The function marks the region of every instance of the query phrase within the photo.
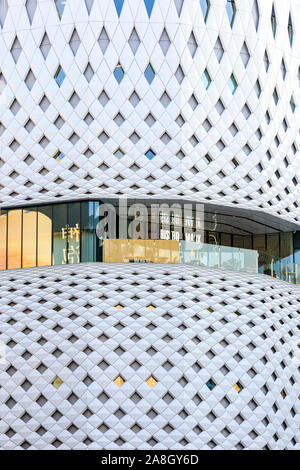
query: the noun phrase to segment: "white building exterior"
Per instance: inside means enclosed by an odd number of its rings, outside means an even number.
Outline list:
[[[234,0],[153,0],[0,0],[0,203],[2,209],[36,204],[116,198],[177,200],[219,204],[231,208],[251,209],[277,218],[279,223],[300,223],[300,55],[300,0]],[[299,419],[299,287],[269,276],[175,264],[132,265],[105,263],[81,263],[76,265],[31,268],[0,272],[0,449],[300,449]]]

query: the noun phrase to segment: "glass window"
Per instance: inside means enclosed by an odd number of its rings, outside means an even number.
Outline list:
[[[277,277],[279,274],[279,250],[280,246],[279,241],[279,234],[275,233],[271,234],[267,234],[267,251],[269,258],[270,270],[269,274],[274,275],[272,276]]]
[[[23,210],[23,215],[22,238],[22,267],[32,267],[36,266],[37,242],[36,244],[37,220],[37,212],[36,208],[27,208]]]
[[[262,273],[264,272],[264,267],[266,263],[266,252],[266,239],[265,234],[260,234],[262,235],[253,235],[253,249],[258,251],[259,252],[259,256],[258,260],[259,264],[259,272]]]
[[[270,64],[269,57],[267,51],[265,51],[264,57],[263,61],[264,59],[264,61],[266,72],[268,71]]]
[[[22,215],[22,209],[16,210],[8,210],[8,233],[7,252],[8,250],[7,259],[7,268],[12,269],[21,268],[21,237]]]
[[[82,202],[81,205],[81,262],[88,262],[95,261],[95,249],[94,251],[95,243],[94,222],[94,202]]]
[[[68,236],[67,215],[67,204],[53,205],[53,265],[66,264],[67,262],[67,240]]]
[[[274,88],[273,94],[273,98],[276,105],[277,105],[279,100],[278,93],[276,88]]]
[[[209,154],[207,154],[203,157],[202,158],[207,165],[209,165],[212,161],[212,159]]]
[[[210,231],[209,233],[208,231],[208,238],[207,243],[210,244],[216,245],[220,245],[220,234],[217,232]]]
[[[252,236],[250,235],[248,235],[243,237],[244,239],[244,249],[252,249]]]
[[[275,39],[277,27],[277,22],[275,13],[274,4],[273,4],[272,8],[271,19],[271,23],[273,35],[274,39]]]
[[[115,156],[119,159],[121,159],[124,155],[124,151],[123,153],[122,149],[118,148],[120,149],[117,149],[114,153]]]
[[[204,22],[206,23],[208,16],[210,8],[210,0],[200,0],[200,4],[202,12],[204,18]]]
[[[297,231],[294,235],[294,241],[293,239],[294,245],[294,256],[295,270],[296,284],[300,285],[300,231]]]
[[[114,72],[114,76],[119,85],[123,79],[125,74],[123,69],[121,65],[119,64],[118,64],[115,69]]]
[[[280,233],[280,268],[281,276],[280,274],[281,279],[288,281],[290,280],[290,273],[293,273],[294,269],[293,262],[293,233]]]
[[[253,4],[252,13],[253,18],[255,26],[256,31],[258,30],[259,22],[259,10],[257,0],[254,0]]]
[[[37,262],[37,266],[47,266],[51,265],[52,241],[52,206],[43,206],[38,208],[38,243]]]
[[[144,0],[145,5],[147,12],[149,18],[150,18],[154,4],[154,0]]]
[[[244,243],[243,239],[244,237],[240,235],[233,235],[233,247],[240,248],[244,248]]]
[[[221,245],[224,246],[230,247],[232,246],[231,243],[231,234],[225,233],[221,233]]]
[[[54,156],[53,158],[58,162],[59,162],[64,158],[64,154],[58,150]]]
[[[291,48],[293,44],[293,26],[292,22],[291,15],[289,15],[288,28],[288,32],[290,44]]]
[[[291,107],[293,114],[294,112],[296,107],[293,96],[291,96],[290,103],[290,107]]]
[[[118,17],[120,17],[124,2],[124,0],[114,0],[115,7],[117,11]]]
[[[234,94],[236,91],[237,87],[237,83],[235,78],[233,74],[232,73],[228,82],[228,85],[232,94]]]
[[[243,235],[233,235],[233,247],[247,249],[252,249],[252,240],[251,235],[247,236]]]
[[[65,6],[67,0],[54,0],[55,2],[55,3],[57,10],[59,18],[61,19]]]
[[[6,268],[6,247],[7,227],[7,211],[2,210],[0,213],[0,270],[5,270]]]
[[[68,230],[67,228],[68,236],[68,264],[76,264],[80,262],[80,203],[72,203],[68,205]]]
[[[155,74],[154,70],[151,65],[152,64],[148,64],[148,65],[144,73],[145,77],[149,84],[151,84],[155,76]]]
[[[259,251],[265,251],[266,248],[265,243],[265,235],[263,234],[261,235],[253,235],[253,249]]]
[[[292,256],[293,252],[293,237],[292,233],[280,233],[280,257],[282,261],[290,261],[290,257]]]
[[[202,81],[205,88],[206,89],[208,89],[210,85],[211,81],[211,78],[207,69],[205,69],[202,75]]]
[[[145,154],[146,157],[150,160],[152,160],[155,156],[156,154],[151,150],[153,149],[149,149]]]
[[[100,208],[101,202],[95,200],[94,204],[93,221],[95,229],[94,236],[94,261],[101,262],[103,261],[103,241],[99,239],[97,235],[95,233],[97,229],[99,223],[102,217],[100,215]],[[115,226],[115,230],[117,230],[116,224],[112,224]],[[113,236],[116,237],[116,235]]]
[[[230,24],[230,25],[232,29],[234,22],[236,14],[236,8],[235,1],[233,0],[227,0],[226,9]]]
[[[59,66],[56,72],[54,77],[56,82],[59,87],[61,86],[66,76],[63,70],[60,65]]]

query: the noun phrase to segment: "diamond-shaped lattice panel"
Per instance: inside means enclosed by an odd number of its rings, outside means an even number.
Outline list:
[[[0,412],[2,417],[0,443],[2,449],[217,449],[299,449],[299,348],[299,288],[266,276],[187,266],[82,264],[75,266],[38,268],[0,273],[0,338],[5,347],[1,349],[0,376],[1,398]]]
[[[189,198],[260,209],[290,220],[299,221],[300,100],[299,77],[300,52],[299,25],[295,20],[300,12],[300,0],[236,0],[232,2],[213,0],[209,2],[164,0],[85,1],[71,2],[31,0],[24,2],[4,2],[0,10],[0,140],[0,204],[67,199],[126,195],[133,197]],[[59,150],[64,159],[54,158]],[[156,158],[147,158],[149,149]],[[238,165],[231,165],[234,158]]]

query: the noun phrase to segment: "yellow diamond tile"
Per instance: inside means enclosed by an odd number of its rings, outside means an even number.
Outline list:
[[[150,310],[154,310],[155,308],[155,306],[151,305],[150,304],[147,308]]]
[[[157,383],[157,382],[151,375],[146,381],[146,382],[152,389]]]
[[[119,304],[115,306],[116,309],[120,310],[124,307],[123,306]]]
[[[120,376],[118,376],[114,381],[114,382],[119,388],[122,387],[122,386],[125,382],[123,378]]]
[[[57,376],[52,383],[53,386],[57,389],[61,388],[60,387],[63,383],[63,381]]]
[[[241,389],[240,388],[238,385],[239,384],[236,384],[232,387],[239,393]]]

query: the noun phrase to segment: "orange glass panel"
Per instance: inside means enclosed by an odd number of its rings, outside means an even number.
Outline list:
[[[6,268],[6,246],[7,218],[7,214],[5,213],[1,213],[0,218],[0,270],[5,270]]]
[[[12,269],[21,268],[21,234],[22,214],[22,210],[8,210],[8,231],[7,252],[8,250],[7,259],[7,268]]]
[[[36,209],[32,208],[23,209],[23,225],[22,230],[23,234],[22,241],[23,245],[22,250],[22,267],[32,267],[36,266],[36,253],[37,249],[36,244],[36,239],[37,217],[37,213]]]
[[[47,266],[51,265],[52,238],[52,209],[49,205],[44,207],[40,207],[38,211],[38,247],[37,266]]]
[[[163,263],[180,263],[180,247],[178,241],[170,240],[136,240],[122,239],[118,240],[114,239],[104,240],[104,262],[119,262],[123,263],[130,262],[140,262]]]

